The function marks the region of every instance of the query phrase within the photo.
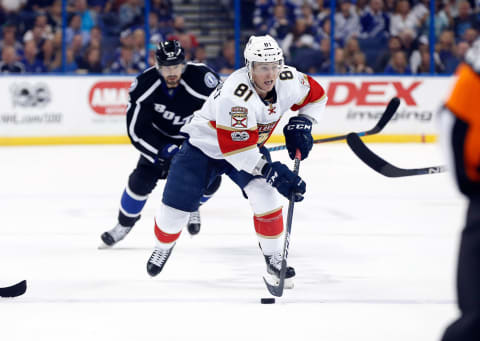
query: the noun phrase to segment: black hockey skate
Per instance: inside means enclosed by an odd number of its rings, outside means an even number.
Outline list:
[[[270,256],[264,255],[267,267],[267,273],[271,276],[272,284],[277,285],[279,284],[281,267],[282,263],[282,253],[276,253]],[[293,267],[287,266],[285,278],[284,288],[289,289],[293,288],[294,284],[293,283],[293,279],[296,275]]]
[[[201,223],[199,210],[193,212],[192,213],[191,211],[187,225],[188,231],[192,236],[198,234],[200,230],[201,226]]]
[[[102,241],[105,243],[105,246],[110,247],[114,245],[118,242],[122,240],[131,230],[132,226],[127,227],[119,224],[117,224],[114,228],[108,231],[104,232],[101,236]]]
[[[153,277],[159,274],[162,270],[165,264],[168,259],[175,244],[171,247],[171,248],[167,250],[156,247],[155,248],[147,263],[147,271],[149,275]]]

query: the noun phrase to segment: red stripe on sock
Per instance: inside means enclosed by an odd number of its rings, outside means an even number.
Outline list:
[[[257,233],[264,236],[269,237],[277,236],[283,232],[283,222],[282,209],[280,208],[279,210],[269,214],[260,217],[254,216],[254,223],[255,229]]]
[[[181,230],[179,233],[175,234],[170,234],[163,231],[157,226],[156,221],[154,229],[155,235],[160,242],[163,243],[171,243],[176,241],[179,237],[181,233]]]

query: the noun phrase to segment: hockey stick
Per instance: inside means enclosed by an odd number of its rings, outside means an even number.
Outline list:
[[[25,293],[26,291],[27,285],[26,280],[24,280],[20,282],[11,286],[5,287],[0,288],[0,297],[16,297],[21,295]]]
[[[390,101],[380,119],[375,126],[371,129],[366,131],[354,133],[360,136],[364,136],[376,134],[380,132],[391,119],[395,113],[400,103],[400,101],[397,97],[393,97]],[[318,139],[314,140],[313,143],[316,144],[337,141],[343,140],[347,138],[348,134],[340,135],[326,138]],[[286,149],[286,145],[277,146],[268,148],[268,151],[275,151],[282,150]]]
[[[387,177],[401,177],[421,175],[441,173],[446,171],[446,166],[434,166],[430,167],[409,169],[399,168],[391,164],[380,157],[368,148],[356,133],[352,133],[347,136],[347,143],[356,156],[371,168],[377,172]]]
[[[286,228],[282,258],[282,261],[280,273],[279,284],[276,286],[268,283],[264,276],[263,278],[268,290],[273,296],[280,297],[283,295],[284,286],[287,267],[287,260],[289,247],[292,222],[295,199],[295,192],[290,195],[289,201]],[[295,175],[298,175],[299,171],[301,156],[300,150],[297,149],[294,162],[294,169],[293,171]]]

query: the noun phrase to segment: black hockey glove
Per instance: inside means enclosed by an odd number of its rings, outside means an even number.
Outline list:
[[[311,134],[312,126],[312,122],[308,118],[301,116],[295,116],[290,118],[288,124],[284,127],[283,132],[285,137],[287,150],[291,159],[295,159],[296,150],[299,149],[301,153],[301,160],[304,160],[308,155],[313,145],[313,138]]]
[[[261,173],[266,179],[268,183],[277,189],[280,194],[289,199],[292,192],[295,193],[294,200],[297,202],[302,201],[304,197],[303,196],[306,190],[306,185],[304,181],[297,175],[290,170],[287,166],[277,161],[272,163],[267,163],[263,168]]]

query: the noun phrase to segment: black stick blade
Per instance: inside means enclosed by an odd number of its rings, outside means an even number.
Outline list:
[[[432,174],[445,172],[446,168],[443,166],[435,166],[431,167],[407,169],[396,167],[383,159],[373,152],[367,147],[356,133],[350,133],[347,137],[347,142],[352,151],[368,166],[377,172],[387,177],[401,177]]]
[[[27,286],[26,280],[24,280],[14,285],[7,287],[0,288],[0,297],[16,297],[22,295],[26,292]]]
[[[385,126],[391,119],[396,112],[400,104],[400,101],[398,97],[395,97],[390,100],[381,118],[374,128],[367,132],[365,135],[368,135],[375,134],[381,131]]]

